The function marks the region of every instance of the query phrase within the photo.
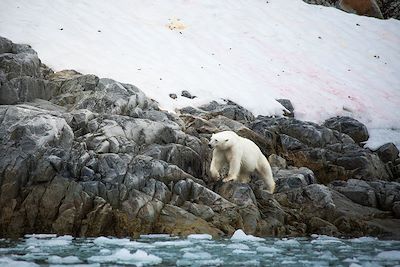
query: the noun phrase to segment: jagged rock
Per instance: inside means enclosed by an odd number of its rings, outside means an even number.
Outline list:
[[[400,220],[400,201],[397,201],[393,203],[393,211],[395,218],[399,218]]]
[[[394,162],[399,156],[399,151],[396,146],[392,143],[388,143],[379,147],[377,151],[376,151],[379,157],[382,161],[386,163],[389,162]]]
[[[214,101],[206,105],[201,106],[200,109],[207,112],[212,113],[210,114],[214,116],[218,115],[221,115],[227,118],[241,122],[249,122],[254,120],[254,116],[251,112],[239,105],[231,101],[227,100],[225,104],[221,104],[217,102]]]
[[[313,172],[309,169],[304,167],[298,168],[292,167],[288,169],[279,169],[273,172],[273,175],[276,182],[276,192],[284,192],[290,190],[294,188],[304,187],[308,185],[316,183],[316,179]]]
[[[271,154],[268,158],[269,163],[272,168],[285,169],[287,168],[287,161],[283,158],[275,154]]]
[[[191,99],[193,99],[197,96],[192,96],[192,94],[186,90],[184,90],[181,92],[181,96]]]
[[[400,20],[400,0],[379,0],[381,1],[377,1],[377,3],[379,6],[382,12],[385,19],[392,18]]]
[[[284,111],[284,115],[288,117],[294,117],[294,108],[290,100],[288,99],[276,99],[276,101],[277,101],[289,111],[290,112]]]
[[[334,117],[329,119],[325,121],[323,125],[326,127],[339,131],[340,133],[344,133],[348,135],[357,143],[363,142],[368,140],[369,136],[368,131],[365,125],[354,119],[349,117],[343,116],[345,117],[341,117],[337,116],[339,117]]]
[[[335,181],[330,184],[330,187],[341,193],[356,203],[366,206],[373,207],[377,207],[377,201],[375,191],[367,182],[360,180],[352,179],[347,180],[349,181]]]

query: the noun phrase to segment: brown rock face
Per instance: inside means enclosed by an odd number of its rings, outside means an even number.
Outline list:
[[[383,16],[381,11],[375,0],[341,0],[338,2],[340,8],[348,12],[355,13],[359,15],[364,15],[378,18],[383,19]]]

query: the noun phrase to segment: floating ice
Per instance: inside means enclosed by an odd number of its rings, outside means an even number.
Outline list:
[[[64,235],[66,236],[61,236],[49,239],[42,237],[39,238],[33,237],[28,238],[26,241],[27,244],[33,246],[43,246],[47,247],[60,246],[66,246],[72,243],[73,237],[68,235]]]
[[[379,239],[374,237],[364,236],[366,237],[362,237],[351,239],[349,240],[352,242],[358,243],[367,242],[375,242]]]
[[[248,248],[250,247],[245,244],[240,243],[237,243],[233,244],[229,244],[227,247],[227,248],[232,249],[240,249],[245,250],[250,249]]]
[[[153,243],[153,245],[158,246],[189,246],[193,244],[190,241],[186,240],[177,240],[175,241],[158,241]]]
[[[351,263],[358,262],[360,261],[356,258],[354,257],[352,258],[347,258],[342,261],[344,262],[348,262]]]
[[[294,239],[290,239],[284,238],[280,240],[279,240],[274,243],[275,245],[286,246],[299,246],[300,244],[300,242]]]
[[[102,236],[99,237],[94,239],[93,242],[95,244],[100,246],[117,245],[123,246],[131,242],[129,239],[125,238],[117,239],[119,238],[109,238]]]
[[[361,267],[363,266],[355,263],[352,263],[348,266],[351,267]]]
[[[231,263],[232,265],[245,266],[260,266],[260,261],[256,260],[252,260],[248,261],[244,261]]]
[[[40,239],[43,238],[54,238],[58,236],[55,234],[27,234],[23,237],[30,238],[32,237]]]
[[[317,235],[313,234],[312,237],[316,239],[314,240],[313,241],[312,239],[311,244],[323,245],[331,243],[338,243],[343,244],[343,242],[338,239],[338,238],[325,235]]]
[[[223,264],[224,262],[224,261],[218,258],[216,259],[198,260],[194,261],[191,259],[180,259],[176,262],[176,266],[219,266]]]
[[[126,246],[142,248],[148,248],[155,247],[151,245],[146,243],[134,241],[129,240],[131,239],[125,238],[109,238],[102,236],[101,237],[95,238],[93,241],[93,243],[99,246],[107,246],[111,245],[118,246]]]
[[[103,255],[110,254],[111,252],[111,250],[107,249],[102,249],[98,252]]]
[[[181,257],[188,259],[211,259],[212,257],[212,255],[211,254],[207,252],[203,252],[199,251],[200,252],[191,253],[193,252],[185,252],[183,256]]]
[[[233,235],[232,234],[231,240],[234,241],[264,241],[264,239],[259,237],[256,237],[252,235],[249,235],[245,234],[243,230],[239,229],[238,230],[237,229]]]
[[[257,253],[256,251],[244,250],[238,249],[236,249],[231,252],[234,254],[257,254]]]
[[[191,234],[186,237],[189,239],[193,239],[212,240],[212,236],[208,234]]]
[[[260,246],[256,248],[257,252],[264,253],[277,253],[282,251],[283,250],[272,247]]]
[[[50,256],[47,261],[52,264],[74,264],[83,262],[77,257],[75,256],[59,257],[61,256]]]
[[[13,259],[7,257],[3,257],[1,258],[0,259],[0,266],[5,267],[17,267],[15,266],[22,267],[35,267],[39,266],[38,264],[30,262],[22,261],[13,260]]]
[[[98,267],[102,266],[98,263],[93,263],[89,264],[76,264],[70,265],[68,266],[75,267]],[[50,265],[50,267],[66,267],[66,265],[62,264],[54,264]]]
[[[140,238],[149,239],[158,239],[173,238],[170,234],[146,234],[144,235],[140,235]]]
[[[112,255],[100,256],[92,256],[88,258],[88,262],[101,263],[113,263],[128,264],[132,264],[137,266],[141,266],[149,264],[158,264],[162,262],[162,259],[159,257],[148,253],[142,250],[138,250],[134,253],[132,255],[128,249],[123,248],[115,251]]]
[[[376,257],[381,259],[390,260],[399,260],[400,262],[400,251],[396,250],[391,250],[393,251],[384,251],[379,253]]]
[[[200,246],[197,246],[193,247],[187,247],[180,249],[180,251],[185,252],[189,252],[198,251],[202,249],[202,247]]]

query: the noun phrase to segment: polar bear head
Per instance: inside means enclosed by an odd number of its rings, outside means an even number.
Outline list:
[[[238,135],[232,131],[225,131],[217,133],[216,133],[212,135],[209,144],[208,144],[210,148],[216,148],[222,150],[226,150],[230,148],[235,144],[238,137]]]

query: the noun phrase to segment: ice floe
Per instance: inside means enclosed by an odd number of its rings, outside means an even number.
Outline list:
[[[61,256],[50,256],[47,261],[52,264],[74,264],[83,262],[77,257],[75,256],[59,257]]]
[[[205,240],[212,240],[212,236],[208,234],[191,234],[186,237],[189,239]]]
[[[150,254],[142,250],[138,250],[134,253],[131,253],[127,248],[123,248],[115,251],[113,254],[109,255],[92,256],[86,259],[88,262],[101,263],[108,263],[129,264],[134,265],[140,267],[140,266],[149,265],[159,264],[163,261],[160,257]]]
[[[392,250],[390,251],[385,251],[378,253],[376,257],[381,259],[397,261],[400,261],[400,251],[398,250]]]
[[[256,248],[257,252],[264,253],[278,253],[282,251],[282,250],[277,248],[264,246],[260,246]]]
[[[256,237],[252,235],[247,235],[243,230],[239,229],[238,230],[237,229],[233,235],[232,234],[231,240],[234,241],[264,241],[264,239],[259,237]]]
[[[175,241],[158,241],[153,243],[153,245],[158,246],[178,246],[176,247],[185,246],[189,246],[193,243],[187,240],[177,240]]]

